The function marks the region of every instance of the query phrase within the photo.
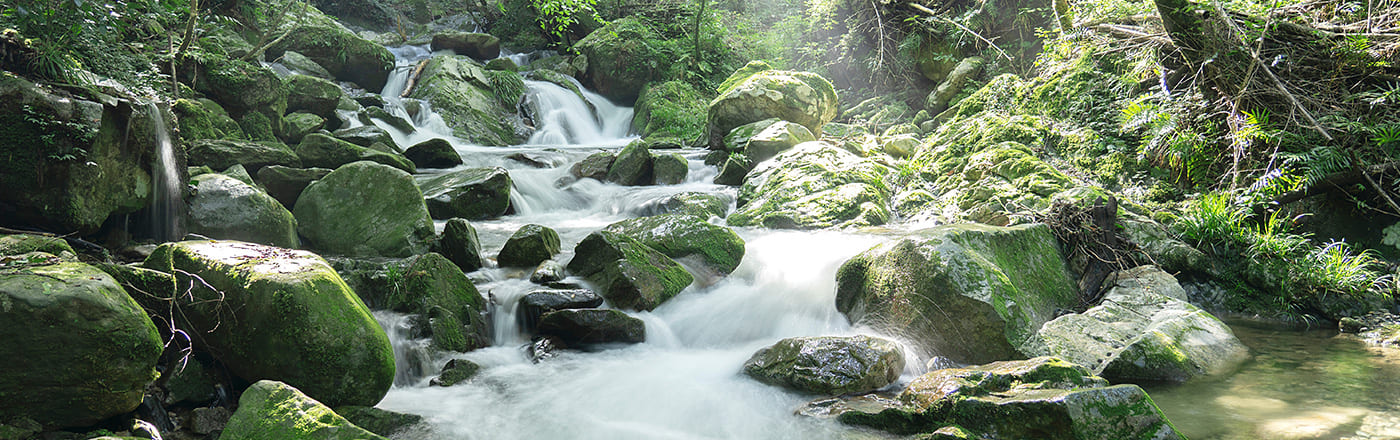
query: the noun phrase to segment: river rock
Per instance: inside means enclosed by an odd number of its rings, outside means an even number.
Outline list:
[[[322,168],[291,168],[278,165],[261,168],[257,174],[257,181],[267,192],[271,196],[280,202],[289,210],[295,207],[295,203],[305,188],[312,182],[321,179],[333,170]]]
[[[898,379],[904,368],[904,359],[901,347],[892,340],[864,336],[847,337],[812,337],[784,339],[772,346],[759,350],[743,366],[745,373],[762,382],[812,394],[836,395],[869,392],[885,387]]]
[[[1070,440],[1181,439],[1180,435],[1142,389],[1134,385],[1108,386],[1105,380],[1089,373],[1084,367],[1055,358],[1040,357],[1028,360],[999,362],[964,368],[932,371],[917,378],[895,399],[874,405],[844,406],[830,412],[842,422],[872,427],[900,434],[928,432],[954,425],[971,434],[968,438]]]
[[[219,438],[225,440],[257,440],[266,439],[347,440],[351,439],[370,440],[387,440],[386,438],[354,425],[333,411],[328,406],[286,383],[270,380],[262,380],[255,383],[242,393],[238,406]]]
[[[560,250],[560,240],[556,231],[545,226],[534,224],[528,224],[518,229],[505,243],[497,258],[498,264],[502,267],[534,267],[558,254]]]
[[[306,252],[232,241],[188,241],[161,245],[144,263],[147,268],[175,274],[181,294],[172,299],[180,311],[174,318],[181,329],[202,332],[196,343],[229,368],[230,372],[245,380],[275,379],[298,385],[309,394],[332,404],[374,405],[385,395],[394,378],[394,356],[386,335],[366,306],[320,256]],[[163,299],[156,298],[156,305],[168,306]]]
[[[838,271],[836,307],[856,325],[867,325],[884,334],[897,334],[923,354],[944,356],[961,363],[977,363],[1023,357],[1020,349],[1038,338],[1036,330],[1055,317],[1056,309],[1072,309],[1078,302],[1078,291],[1059,253],[1058,245],[1049,228],[1043,224],[997,227],[974,224],[959,224],[931,228],[911,233],[905,238],[878,245],[847,261]]]
[[[542,262],[535,268],[530,277],[530,282],[538,284],[549,284],[561,281],[566,278],[566,269],[564,265],[555,260],[551,259]]]
[[[370,302],[401,313],[411,313],[427,319],[426,335],[431,336],[434,347],[443,350],[463,352],[491,345],[490,324],[486,317],[487,305],[486,300],[461,270],[440,254],[429,253],[392,264],[387,274],[387,287],[376,292],[362,292],[361,295],[375,295],[377,300]]]
[[[58,428],[90,425],[108,417],[132,411],[141,403],[146,385],[156,377],[155,366],[162,349],[162,341],[151,319],[112,277],[87,264],[73,262],[9,269],[0,274],[0,341],[0,354],[5,360],[4,374],[0,374],[0,388],[7,397],[0,400],[0,411],[8,421],[27,417],[47,428]]]
[[[304,111],[328,119],[338,118],[335,113],[341,99],[345,97],[344,91],[333,82],[323,79],[305,75],[292,75],[286,79],[289,90],[287,98],[287,112]]]
[[[726,151],[742,153],[754,163],[763,162],[801,143],[818,140],[808,128],[802,125],[774,118],[770,118],[737,127],[724,137],[723,147]]]
[[[275,60],[294,72],[323,79],[334,79],[334,77],[322,66],[304,55],[294,51],[285,51],[281,57]]]
[[[221,174],[206,174],[191,178],[191,184],[195,185],[194,195],[189,199],[186,225],[189,232],[216,239],[239,240],[281,247],[294,248],[299,246],[296,219],[280,202],[258,188]]]
[[[435,245],[435,251],[448,259],[464,272],[471,272],[483,267],[480,241],[476,230],[467,220],[459,218],[452,218],[447,221],[440,239]]]
[[[562,290],[558,289],[544,289],[533,291],[522,297],[517,304],[518,309],[516,314],[519,326],[525,331],[532,333],[536,330],[540,317],[546,313],[559,310],[570,309],[595,308],[602,305],[603,299],[591,290],[583,289]]]
[[[359,161],[371,161],[394,167],[409,173],[415,172],[416,168],[412,162],[398,155],[359,146],[350,142],[319,133],[313,133],[304,137],[301,143],[297,145],[296,152],[305,166],[335,169],[346,164]]]
[[[743,184],[748,174],[753,170],[755,163],[742,154],[730,154],[718,151],[720,158],[717,164],[719,168],[719,172],[713,182],[721,185],[738,186]]]
[[[736,71],[721,87],[720,95],[711,102],[708,111],[708,132],[710,146],[717,148],[721,145],[724,137],[737,127],[747,124],[772,118],[793,122],[805,127],[813,134],[820,134],[822,126],[837,116],[837,96],[831,83],[817,74],[806,72],[747,69]]]
[[[483,33],[450,32],[433,35],[431,43],[431,50],[435,51],[446,50],[451,50],[460,55],[468,56],[475,59],[484,61],[496,58],[500,55],[500,41],[497,37]]]
[[[673,80],[664,82],[648,84],[641,92],[634,107],[633,126],[644,139],[672,139],[684,143],[693,142],[703,137],[705,128],[702,116],[705,112],[708,99],[690,84],[684,81]]]
[[[63,238],[28,234],[0,235],[0,256],[17,256],[37,252],[45,253],[71,260],[76,261],[76,252]]]
[[[411,176],[401,170],[368,161],[346,164],[306,187],[292,210],[298,222],[298,231],[312,247],[335,253],[358,256],[381,256],[402,257],[427,252],[429,243],[435,236],[433,225],[422,197]]]
[[[430,384],[432,386],[450,387],[470,379],[479,372],[481,367],[476,363],[463,359],[452,359],[446,363],[437,377],[431,379]]]
[[[440,115],[456,136],[476,145],[513,145],[525,139],[517,133],[517,119],[515,106],[506,106],[493,90],[491,80],[485,69],[478,63],[466,57],[460,56],[440,55],[431,59],[420,75],[419,81],[409,97],[427,101]]]
[[[448,173],[420,181],[428,208],[433,218],[439,219],[460,218],[471,220],[494,218],[505,214],[510,206],[511,179],[506,170],[500,167],[467,169]]]
[[[419,415],[394,412],[373,407],[357,406],[342,406],[334,409],[335,413],[343,417],[354,425],[383,436],[392,436],[423,422],[424,418]]]
[[[653,171],[653,180],[656,185],[672,185],[684,183],[688,174],[689,168],[689,164],[687,160],[679,154],[673,153],[667,153],[663,154],[653,154],[653,159],[652,163]]]
[[[646,334],[644,322],[619,310],[607,309],[567,309],[548,312],[541,316],[537,330],[541,335],[555,337],[570,346],[592,344],[617,343],[644,343]]]
[[[586,237],[575,247],[575,255],[567,267],[573,274],[585,277],[601,289],[600,293],[614,307],[644,311],[651,310],[678,294],[693,282],[693,276],[673,260],[639,241],[620,233],[605,230],[595,232]]]
[[[241,164],[251,173],[255,173],[264,166],[277,165],[288,167],[301,167],[302,163],[297,154],[290,148],[279,142],[262,142],[231,140],[196,140],[187,146],[188,162],[191,166],[203,165],[215,169],[224,169],[236,164]]]
[[[599,152],[591,155],[579,162],[573,165],[570,170],[572,175],[579,178],[591,178],[599,181],[606,179],[608,172],[611,168],[617,157],[616,153],[604,152]]]
[[[217,139],[248,140],[247,136],[237,122],[233,120],[219,104],[209,99],[178,99],[171,106],[171,111],[178,117],[179,136],[185,145],[201,139]]]
[[[406,133],[413,133],[416,129],[412,122],[405,118],[396,114],[391,113],[380,106],[366,106],[359,118],[371,127],[380,128],[378,125],[372,124],[375,120],[380,121],[401,132]],[[398,145],[394,143],[391,136],[386,144],[392,146],[397,149]]]
[[[617,155],[610,167],[606,177],[608,181],[628,186],[649,185],[653,183],[653,156],[643,143],[633,142],[623,148]]]
[[[317,132],[326,128],[327,119],[307,112],[295,112],[284,116],[282,120],[281,131],[278,136],[285,141],[293,144],[301,142],[307,135]]]
[[[675,259],[694,259],[705,268],[718,274],[730,274],[739,264],[745,254],[745,242],[730,228],[709,223],[705,218],[683,214],[663,214],[655,216],[634,218],[610,224],[605,230],[619,233],[633,238],[647,246]]]
[[[1248,358],[1248,350],[1225,324],[1210,314],[1186,302],[1186,293],[1172,276],[1153,266],[1141,266],[1117,272],[1108,278],[1113,284],[1100,305],[1081,313],[1064,315],[1044,324],[1037,334],[1042,342],[1033,354],[1056,356],[1089,367],[1096,373],[1116,383],[1182,381],[1196,377],[1228,373]]]
[[[259,113],[269,117],[274,116],[280,117],[286,110],[288,95],[288,88],[281,78],[269,68],[241,60],[219,59],[205,65],[197,72],[203,80],[194,82],[197,90],[209,96],[223,106],[236,121],[249,113]]]
[[[401,150],[397,148],[392,136],[384,129],[376,125],[369,124],[357,127],[340,129],[333,132],[332,136],[338,139],[363,147],[397,154],[401,154]],[[378,150],[387,146],[390,151]],[[381,146],[375,147],[376,143]]]
[[[672,55],[655,47],[655,43],[665,39],[644,21],[633,17],[627,17],[611,21],[605,26],[594,31],[574,45],[574,49],[587,58],[588,62],[587,68],[581,77],[588,88],[612,100],[629,104],[635,101],[647,83],[660,79],[675,61]]]
[[[295,51],[323,67],[338,80],[352,82],[367,90],[377,91],[383,89],[394,66],[394,56],[383,46],[361,38],[334,20],[315,10],[301,10],[297,8],[286,8],[266,0],[249,2],[267,10],[266,14],[252,18],[258,27],[279,36],[286,32],[286,36],[268,47],[266,55],[269,59],[275,59],[287,51]]]
[[[727,218],[730,226],[758,226],[797,229],[881,225],[889,221],[890,213],[886,205],[889,195],[884,178],[890,171],[885,167],[824,142],[808,142],[797,146],[754,168],[740,188],[738,199],[739,208]]]
[[[450,168],[464,163],[459,154],[447,140],[440,138],[435,138],[414,145],[405,150],[404,156],[415,163],[419,168]]]

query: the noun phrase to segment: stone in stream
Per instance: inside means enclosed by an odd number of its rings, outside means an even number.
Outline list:
[[[416,168],[412,162],[398,155],[363,147],[350,142],[320,133],[313,133],[306,136],[295,148],[296,153],[304,166],[335,169],[349,163],[360,161],[371,161],[394,167],[409,173],[415,172]]]
[[[884,179],[892,171],[885,166],[855,155],[825,142],[818,141],[800,144],[770,160],[759,164],[748,174],[738,193],[738,209],[727,218],[730,226],[763,226],[771,228],[801,229],[883,225],[890,219],[890,213],[886,203],[890,195]]]
[[[282,120],[281,129],[278,136],[288,143],[296,144],[302,141],[306,135],[317,132],[326,128],[327,119],[310,113],[302,112],[295,112],[284,116]]]
[[[345,165],[307,186],[296,203],[293,212],[298,222],[298,231],[312,247],[338,254],[357,256],[404,257],[425,252],[436,234],[422,196],[410,175],[400,170],[373,162],[362,161]]]
[[[219,438],[225,440],[295,439],[300,440],[388,440],[383,437],[353,424],[333,411],[326,405],[288,384],[271,380],[262,380],[255,383],[242,393],[238,406]]]
[[[431,339],[433,349],[463,352],[490,345],[491,337],[487,301],[463,271],[442,255],[430,252],[422,255],[396,260],[385,261],[381,259],[336,259],[333,264],[360,297],[372,307],[418,316],[414,330],[415,334]]]
[[[180,312],[172,318],[182,330],[200,332],[199,347],[226,365],[231,373],[244,380],[274,379],[297,385],[308,394],[333,405],[374,405],[386,394],[394,379],[394,355],[386,334],[365,305],[325,261],[313,253],[232,241],[188,241],[162,244],[143,264],[148,268],[175,275],[178,294],[173,298],[151,296],[145,300],[153,310],[166,310],[172,300]]]
[[[904,368],[905,362],[901,347],[893,341],[866,336],[847,337],[820,337],[788,338],[755,353],[743,366],[745,373],[762,382],[812,394],[837,395],[869,392],[885,387],[898,379]]]
[[[434,245],[434,250],[448,259],[464,272],[471,272],[483,267],[480,241],[476,230],[467,220],[459,218],[452,218],[447,221],[440,239]]]
[[[644,322],[619,310],[609,309],[569,309],[548,312],[541,316],[537,330],[541,335],[555,337],[570,346],[581,345],[615,343],[640,343],[645,341],[645,326]]]
[[[822,126],[837,116],[838,105],[835,90],[829,81],[814,73],[772,70],[760,62],[752,62],[730,76],[720,87],[719,96],[712,101],[708,109],[708,143],[713,148],[719,148],[723,143],[724,137],[737,127],[747,124],[772,118],[793,122],[805,127],[813,134],[820,134]]]
[[[517,304],[517,321],[521,329],[529,333],[535,333],[540,317],[546,313],[559,310],[571,309],[595,308],[602,305],[603,299],[594,292],[586,289],[544,289],[533,291],[522,297]]]
[[[0,235],[0,256],[16,256],[36,252],[41,252],[76,261],[76,251],[62,238],[49,236],[26,234]]]
[[[384,129],[372,124],[368,124],[359,127],[339,129],[332,133],[333,138],[340,139],[365,148],[374,148],[375,143],[383,146],[387,146],[393,151],[385,151],[397,154],[402,153],[390,134]]]
[[[589,156],[572,166],[570,171],[573,176],[580,178],[590,178],[601,181],[606,179],[608,172],[611,168],[617,157],[616,153],[606,152],[599,152]]]
[[[0,399],[0,414],[4,414],[6,424],[26,417],[48,429],[90,425],[106,418],[134,410],[142,401],[146,385],[156,378],[155,366],[162,349],[162,342],[155,326],[140,305],[110,276],[88,264],[70,262],[56,264],[13,268],[0,273],[0,344],[0,354],[5,360],[4,374],[0,374],[0,388],[7,398]]]
[[[261,168],[257,174],[257,181],[267,192],[271,196],[289,210],[294,208],[297,200],[305,188],[312,182],[321,179],[333,170],[324,168],[291,168],[278,165]]]
[[[413,123],[401,116],[393,114],[379,106],[370,106],[365,108],[359,117],[367,126],[372,125],[376,126],[373,121],[377,120],[383,122],[400,131],[406,133],[412,133],[417,130]],[[383,142],[397,149],[398,145],[392,141],[392,137],[390,137],[389,142]]]
[[[714,217],[722,218],[726,215],[733,200],[729,196],[722,194],[715,194],[700,192],[685,192],[668,196],[648,205],[639,214],[646,216],[666,214],[684,214],[697,216],[703,219]]]
[[[188,162],[190,166],[204,165],[216,169],[225,169],[236,164],[241,164],[251,173],[255,173],[263,167],[273,165],[279,165],[287,167],[302,167],[302,162],[298,155],[291,148],[279,142],[261,142],[234,140],[195,140],[187,146]]]
[[[599,293],[614,307],[648,312],[678,294],[694,281],[693,276],[673,260],[639,241],[620,233],[604,230],[592,233],[579,242],[575,249],[575,255],[567,267],[573,274],[585,277],[601,289]]]
[[[683,214],[663,214],[654,216],[633,218],[608,225],[604,230],[620,233],[635,239],[649,247],[675,259],[694,259],[704,268],[717,274],[730,274],[739,264],[745,253],[745,243],[732,229],[707,222],[705,218]]]
[[[1115,273],[1109,279],[1112,283],[1101,304],[1082,313],[1065,315],[1043,324],[1038,333],[1039,341],[1033,341],[1028,351],[1033,354],[1057,356],[1090,368],[1096,373],[1116,383],[1182,381],[1201,376],[1218,375],[1231,372],[1249,356],[1247,348],[1236,338],[1230,328],[1210,314],[1186,302],[1186,293],[1172,276],[1153,266],[1141,266]]]
[[[435,138],[414,145],[405,150],[404,156],[415,163],[420,168],[449,168],[463,164],[462,158],[447,140],[440,138]]]
[[[345,95],[344,91],[336,84],[327,80],[306,75],[292,75],[286,79],[289,89],[286,112],[293,112],[302,111],[328,119],[337,119],[336,110],[340,101]]]
[[[449,387],[470,379],[479,372],[481,367],[476,363],[463,359],[452,359],[445,364],[438,376],[430,381],[431,386]]]
[[[552,259],[540,263],[532,273],[530,277],[530,282],[538,284],[546,284],[561,281],[566,277],[565,272],[565,267],[560,263]]]
[[[1073,308],[1078,302],[1078,291],[1060,255],[1055,237],[1044,224],[1004,227],[964,224],[936,227],[914,232],[902,239],[878,245],[850,259],[837,272],[836,307],[855,325],[867,325],[881,333],[902,335],[912,348],[925,355],[940,355],[962,363],[978,363],[1023,357],[1025,347],[1038,339],[1037,330],[1056,316],[1056,310]]]
[[[682,156],[675,153],[668,153],[664,154],[653,154],[653,180],[656,185],[672,185],[684,183],[688,174],[689,168],[689,162]]]
[[[221,174],[206,174],[192,178],[191,182],[195,187],[194,195],[189,199],[186,225],[189,232],[217,239],[238,240],[290,248],[299,247],[296,219],[280,202],[261,190],[250,185]]]
[[[446,125],[452,129],[454,135],[473,145],[516,145],[528,138],[528,130],[516,114],[515,101],[511,99],[508,106],[493,88],[497,83],[478,62],[463,56],[439,55],[430,59],[420,75],[418,83],[409,97],[426,101],[437,111]]]
[[[770,118],[737,127],[724,137],[723,146],[724,151],[742,153],[754,163],[763,162],[799,144],[817,140],[810,130],[802,125],[774,118]]]
[[[511,179],[506,170],[500,167],[474,168],[451,172],[434,177],[428,177],[420,182],[429,212],[436,219],[462,218],[472,220],[494,218],[505,214],[510,206]]]
[[[528,224],[518,229],[512,236],[508,238],[497,258],[500,267],[534,267],[558,254],[560,250],[560,238],[556,231],[545,226],[534,224]]]
[[[608,181],[622,185],[633,186],[653,184],[653,156],[643,143],[635,142],[629,144],[617,153],[616,158],[610,166],[606,176]]]
[[[460,55],[468,56],[478,60],[490,60],[496,58],[500,55],[500,41],[497,37],[483,33],[449,32],[433,35],[431,42],[431,50],[435,51],[446,50],[451,50]]]

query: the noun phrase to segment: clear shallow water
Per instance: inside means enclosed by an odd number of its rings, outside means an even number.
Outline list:
[[[1233,375],[1222,379],[1192,382],[1185,385],[1148,387],[1148,392],[1179,430],[1194,440],[1291,439],[1400,439],[1400,350],[1368,347],[1356,339],[1330,330],[1316,331],[1274,330],[1234,325],[1235,334],[1250,348],[1255,357]]]

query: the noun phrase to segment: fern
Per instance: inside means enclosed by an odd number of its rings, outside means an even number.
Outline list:
[[[502,105],[508,108],[513,108],[527,91],[526,86],[522,78],[517,72],[507,71],[488,70],[486,72],[490,87]]]
[[[1285,160],[1285,164],[1295,165],[1304,171],[1302,186],[1311,186],[1319,183],[1329,175],[1349,169],[1352,165],[1348,156],[1335,147],[1329,146],[1317,146],[1305,153],[1300,154],[1292,153],[1279,153]]]

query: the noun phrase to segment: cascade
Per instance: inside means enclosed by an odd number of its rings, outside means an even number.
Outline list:
[[[144,105],[146,113],[150,115],[152,127],[156,135],[155,155],[152,165],[152,200],[150,205],[152,237],[160,242],[172,241],[181,238],[179,223],[182,205],[179,170],[170,133],[159,108],[153,103],[148,103]]]

